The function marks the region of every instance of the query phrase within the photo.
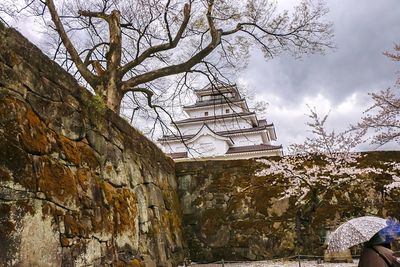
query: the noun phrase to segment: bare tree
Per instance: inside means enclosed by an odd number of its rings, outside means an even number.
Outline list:
[[[57,32],[48,39],[54,49],[47,49],[66,69],[79,75],[96,94],[115,112],[120,112],[123,97],[129,94],[132,105],[131,111],[137,111],[136,107],[145,101],[147,106],[155,110],[167,108],[155,103],[172,99],[183,94],[183,90],[196,82],[199,74],[212,82],[215,78],[228,80],[230,77],[224,69],[234,70],[245,66],[250,46],[256,45],[261,48],[266,58],[275,56],[282,52],[289,52],[296,56],[306,53],[322,52],[326,48],[332,47],[332,24],[323,20],[327,10],[321,1],[303,0],[291,14],[287,11],[279,12],[275,1],[263,0],[234,1],[216,0],[145,0],[130,1],[104,0],[82,1],[25,0],[25,5],[12,15],[17,16],[23,11],[28,11],[43,19],[43,25],[48,27],[48,32]],[[2,6],[12,6],[14,1],[5,0]],[[174,84],[174,90],[168,90]],[[8,14],[12,13],[7,9]]]
[[[385,90],[382,90],[376,93],[370,93],[373,103],[364,113],[365,115],[357,125],[352,126],[352,130],[365,131],[373,131],[374,135],[372,139],[373,144],[383,145],[390,142],[395,142],[400,144],[400,94],[399,90],[400,82],[400,77],[393,88],[389,88]],[[385,52],[384,54],[394,61],[400,61],[400,46],[395,44],[394,53]]]

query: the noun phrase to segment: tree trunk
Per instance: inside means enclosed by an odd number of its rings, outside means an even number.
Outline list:
[[[107,83],[105,87],[105,91],[103,95],[107,106],[116,113],[119,114],[120,110],[121,103],[123,96],[121,85],[121,77],[119,69],[120,68],[122,48],[122,41],[120,23],[120,12],[114,9],[108,19],[110,39],[109,50],[106,56],[107,62],[107,79],[104,79]]]
[[[107,93],[106,91],[107,97],[107,101],[106,103],[108,107],[116,113],[119,114],[120,112],[121,103],[122,99],[121,90],[122,89],[117,86],[111,86],[107,87]]]
[[[120,112],[121,103],[123,96],[122,92],[121,87],[114,83],[112,79],[111,78],[106,86],[103,85],[99,85],[96,90],[96,94],[98,94],[103,99],[104,103],[106,106],[117,114],[121,113]]]

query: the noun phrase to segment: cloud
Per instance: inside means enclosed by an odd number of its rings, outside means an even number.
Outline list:
[[[269,117],[275,124],[279,142],[286,146],[290,143],[301,142],[307,134],[305,123],[307,110],[306,105],[315,106],[323,115],[331,108],[329,121],[332,128],[343,129],[351,123],[355,123],[361,116],[363,111],[369,106],[370,100],[367,93],[390,87],[394,82],[398,65],[381,54],[385,51],[391,51],[394,43],[400,43],[400,11],[397,0],[384,0],[380,1],[366,0],[328,0],[327,4],[330,10],[329,19],[334,23],[335,33],[334,41],[338,47],[334,50],[327,51],[326,55],[309,55],[300,60],[296,60],[286,55],[282,55],[266,62],[258,51],[252,51],[249,67],[240,75],[239,82],[254,90],[258,100],[263,100],[269,103]],[[287,8],[292,1],[284,0],[283,3]]]

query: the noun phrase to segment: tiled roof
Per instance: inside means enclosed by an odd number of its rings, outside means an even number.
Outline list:
[[[230,130],[217,132],[217,134],[222,135],[227,135],[232,134],[243,133],[259,131],[263,130],[270,126],[273,126],[273,124],[268,124],[266,125],[257,127],[241,129],[234,130]]]
[[[241,99],[229,99],[222,98],[224,99],[218,99],[203,101],[199,101],[192,105],[185,106],[182,108],[187,108],[202,107],[212,105],[216,105],[223,104],[227,103],[232,105],[235,106],[235,103],[244,101],[246,99],[241,98]]]
[[[244,153],[253,152],[266,151],[273,150],[277,150],[282,149],[282,146],[269,145],[265,144],[259,144],[261,145],[246,146],[236,147],[232,147],[225,153],[228,154]],[[166,154],[170,156],[174,159],[180,159],[189,157],[187,152],[179,152],[177,153],[172,153]]]
[[[244,112],[240,113],[236,113],[228,114],[213,116],[209,116],[194,118],[190,118],[174,122],[177,124],[192,122],[202,121],[211,120],[223,119],[227,118],[236,117],[241,117],[246,116],[253,115],[256,113],[252,112]]]
[[[274,125],[272,124],[265,124],[267,125],[256,127],[243,129],[231,130],[216,132],[215,133],[219,135],[225,136],[226,135],[241,133],[251,132],[264,130],[268,127]],[[181,136],[173,135],[166,135],[159,139],[158,138],[159,141],[176,140],[185,140],[190,139],[196,135],[194,134],[192,135],[185,135]]]
[[[282,149],[282,146],[278,146],[265,144],[262,144],[258,145],[247,146],[235,147],[230,147],[226,154],[242,153],[251,152],[262,151],[269,150],[273,150]]]
[[[218,81],[217,81],[213,83],[215,84],[211,84],[211,83],[204,87],[200,89],[196,89],[193,91],[198,92],[207,91],[211,90],[216,91],[225,89],[229,89],[233,88],[237,90],[237,85],[235,84],[229,84],[224,82]]]

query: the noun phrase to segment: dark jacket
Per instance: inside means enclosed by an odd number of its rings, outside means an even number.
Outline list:
[[[383,246],[379,245],[372,247],[374,248],[384,257],[385,257],[390,264],[391,265],[386,264],[385,260],[375,251],[371,248],[370,247],[366,247],[361,255],[358,267],[400,267],[400,263],[394,255],[392,250]]]

